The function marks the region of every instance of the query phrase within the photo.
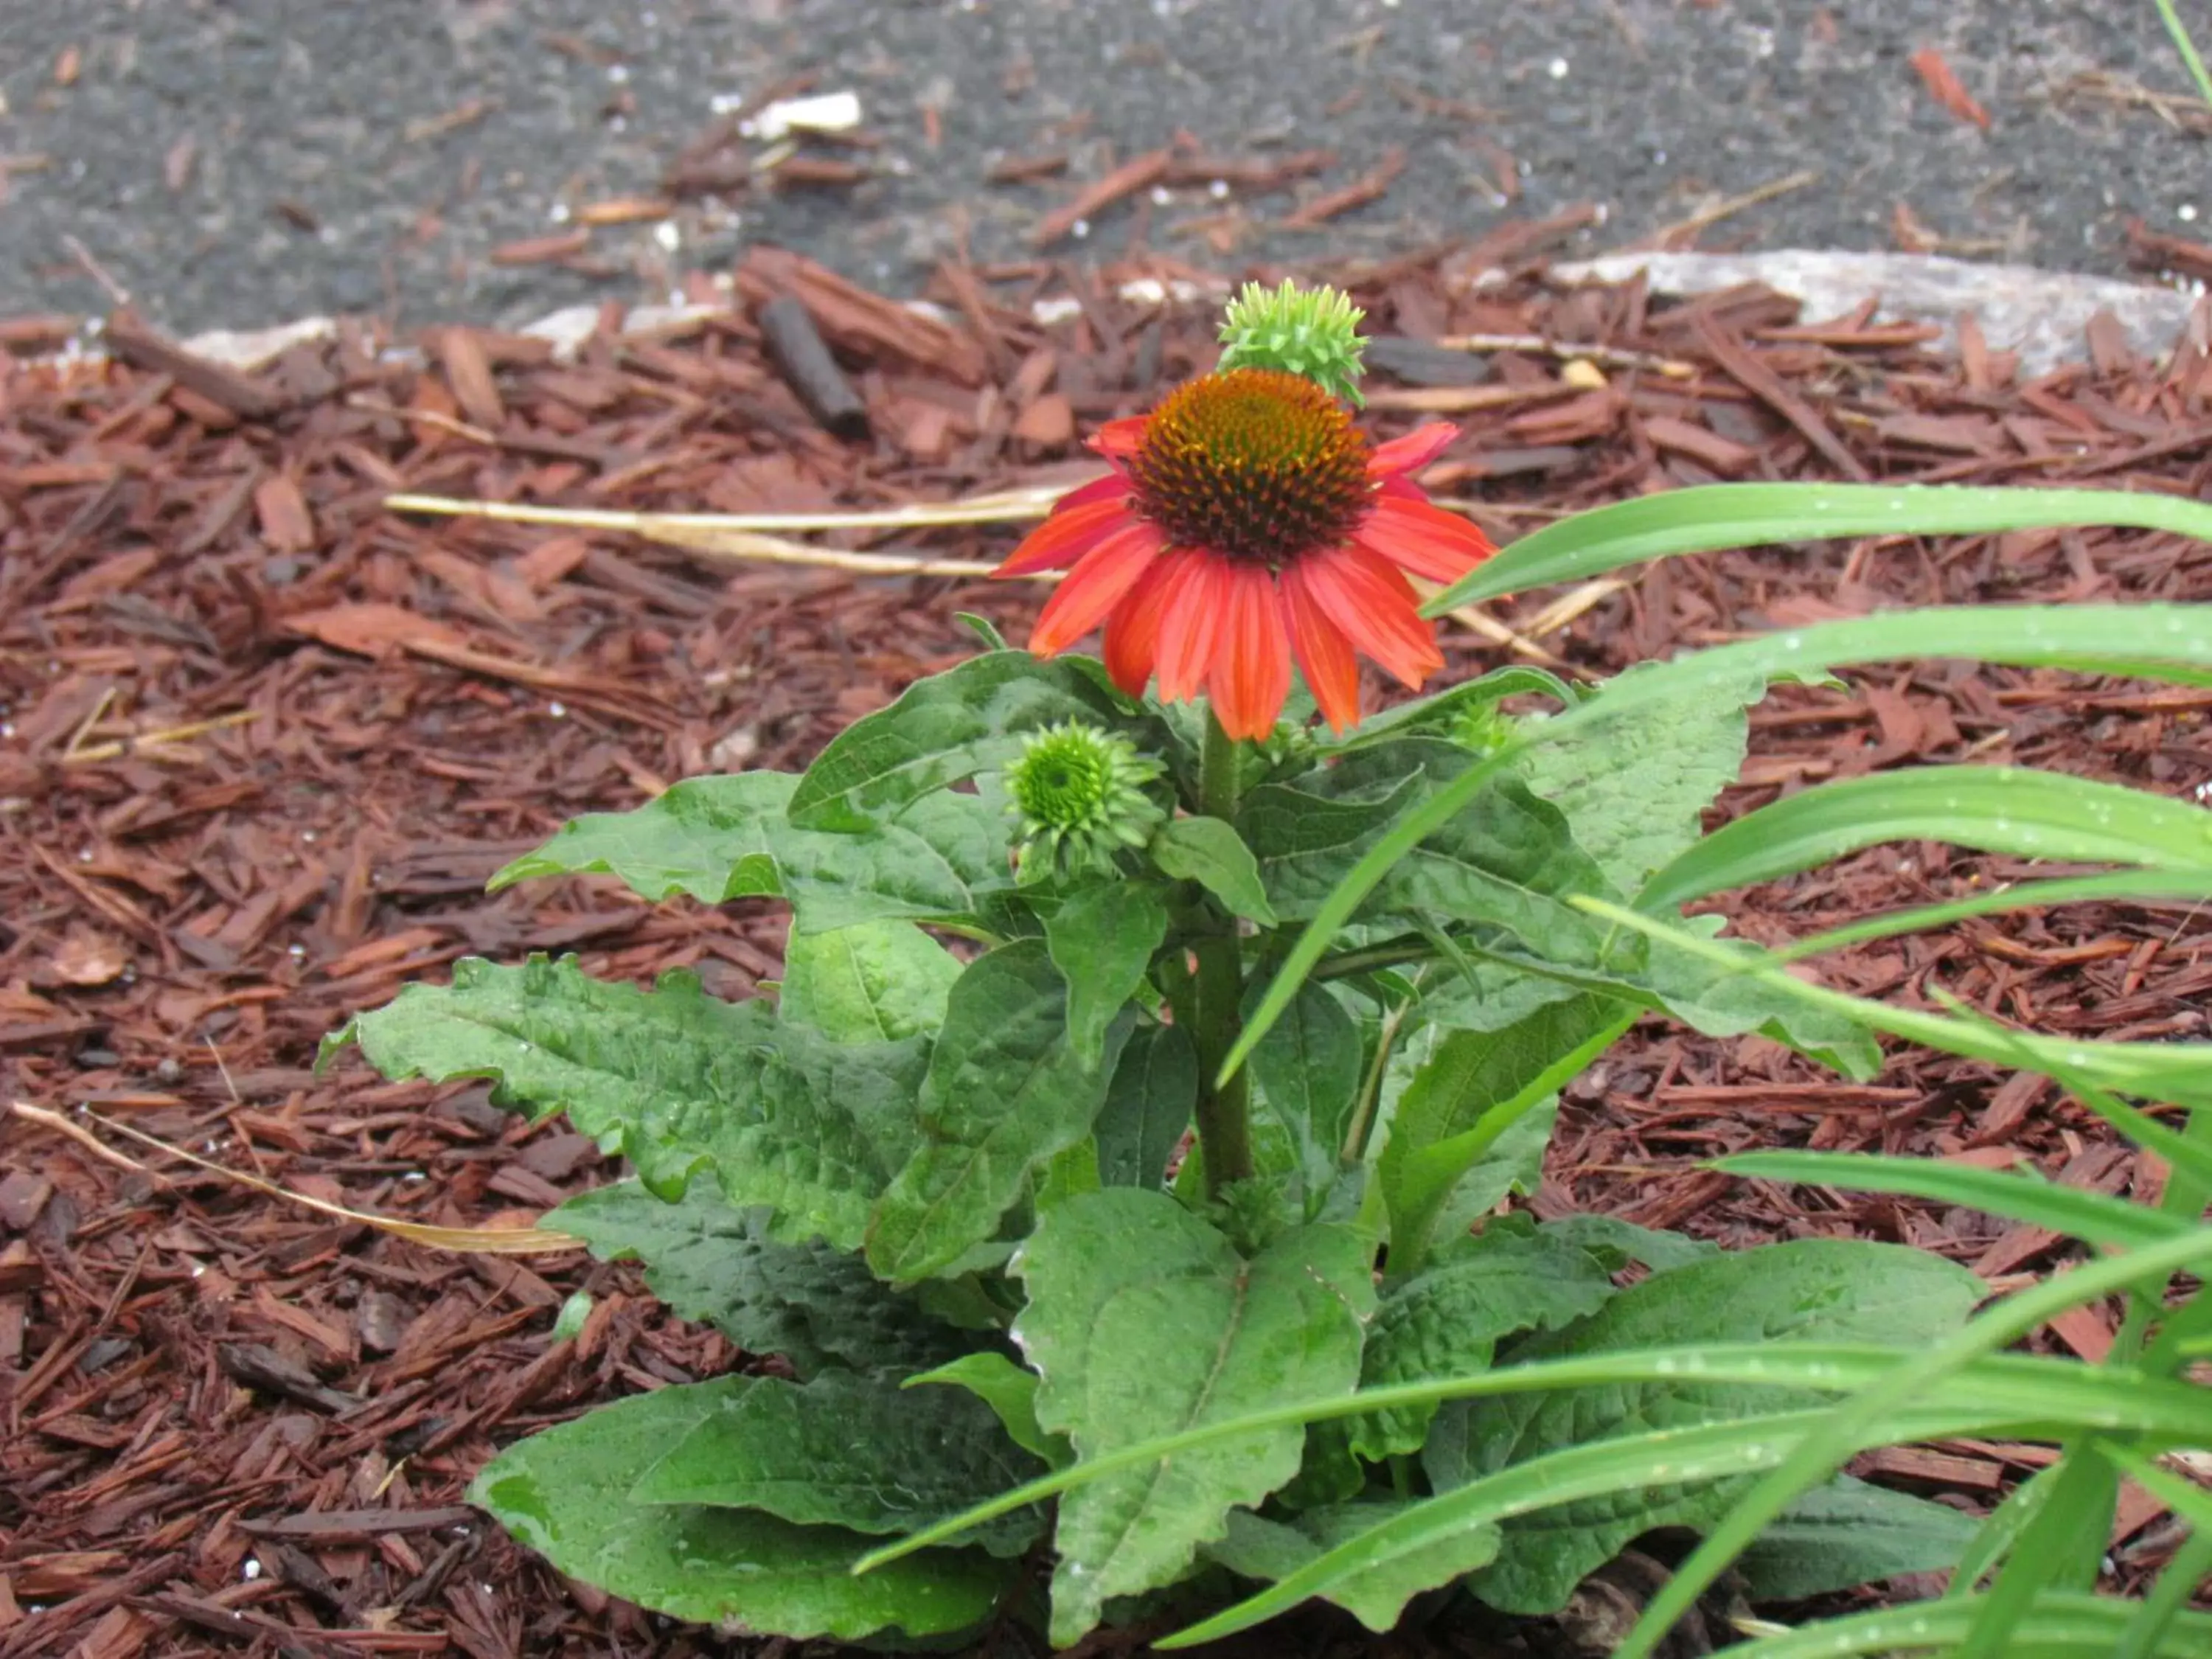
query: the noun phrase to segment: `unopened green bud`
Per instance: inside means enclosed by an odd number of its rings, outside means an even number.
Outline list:
[[[1023,753],[1003,775],[1010,813],[1019,818],[1020,879],[1025,883],[1092,870],[1110,874],[1121,853],[1145,847],[1168,813],[1146,791],[1164,773],[1161,762],[1139,753],[1127,738],[1070,720],[1031,733],[1024,740]]]
[[[1223,372],[1239,368],[1267,368],[1289,372],[1312,380],[1333,395],[1357,405],[1364,402],[1358,389],[1364,341],[1356,330],[1364,313],[1340,290],[1327,287],[1302,291],[1286,280],[1274,291],[1249,282],[1227,307],[1219,337],[1225,345],[1217,368]]]

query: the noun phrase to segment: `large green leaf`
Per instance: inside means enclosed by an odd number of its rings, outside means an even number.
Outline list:
[[[1612,998],[1587,994],[1538,1007],[1512,1025],[1498,1031],[1455,1030],[1446,1034],[1396,1102],[1376,1172],[1390,1219],[1394,1260],[1417,1264],[1426,1253],[1433,1228],[1455,1186],[1516,1121],[1552,1097],[1632,1024],[1638,1011]],[[1255,1068],[1267,1048],[1255,1050]]]
[[[1103,1185],[1158,1188],[1164,1181],[1167,1163],[1191,1122],[1197,1095],[1199,1073],[1195,1051],[1187,1032],[1176,1025],[1153,1024],[1139,1027],[1123,1047],[1094,1127],[1099,1176]]]
[[[1213,895],[1231,913],[1265,927],[1277,926],[1278,919],[1267,897],[1258,866],[1251,850],[1231,826],[1218,818],[1187,816],[1170,820],[1156,835],[1149,850],[1156,866],[1170,878],[1194,880]]]
[[[1100,1063],[1086,1065],[1068,1038],[1066,986],[1040,940],[1024,940],[988,952],[969,964],[951,989],[943,1026],[931,1054],[918,1105],[921,1142],[876,1206],[866,1232],[869,1263],[881,1277],[907,1283],[939,1272],[994,1235],[1004,1213],[1019,1200],[1034,1167],[1088,1137],[1130,1024],[1125,1018],[1107,1033]]]
[[[834,1042],[892,1041],[934,1031],[942,1022],[950,988],[961,972],[960,961],[909,921],[865,922],[831,932],[807,933],[794,929],[787,944],[784,977],[779,1004],[781,1018],[811,1026]]]
[[[1405,1510],[1403,1502],[1372,1498],[1331,1504],[1300,1512],[1289,1522],[1269,1520],[1243,1510],[1231,1511],[1226,1537],[1206,1547],[1206,1556],[1242,1577],[1273,1582],[1309,1565],[1327,1550],[1360,1535]],[[1435,1539],[1425,1547],[1380,1563],[1374,1571],[1346,1576],[1330,1588],[1325,1598],[1352,1613],[1370,1629],[1381,1633],[1395,1627],[1413,1596],[1485,1565],[1494,1556],[1500,1535],[1496,1525],[1468,1528]]]
[[[1073,1462],[1073,1449],[1063,1437],[1048,1434],[1036,1419],[1035,1398],[1040,1379],[1000,1352],[982,1352],[966,1354],[926,1372],[908,1377],[903,1386],[939,1385],[963,1389],[994,1412],[1012,1442],[1056,1468]]]
[[[1806,675],[1849,664],[1925,655],[2194,678],[2212,665],[2212,616],[2203,605],[2169,605],[2130,606],[1937,607],[1887,613],[1755,638],[1674,660],[1609,688],[1606,695],[1540,722],[1523,724],[1516,740],[1405,809],[1364,849],[1328,895],[1304,913],[1311,917],[1222,1067],[1224,1076],[1240,1067],[1304,978],[1334,946],[1339,934],[1423,841],[1457,819],[1502,775],[1518,765],[1527,747],[1560,740],[1587,726],[1620,719],[1644,702],[1660,702],[1690,689],[1732,689],[1751,676]]]
[[[1216,1230],[1162,1193],[1114,1188],[1071,1200],[1045,1216],[1015,1262],[1029,1298],[1015,1336],[1042,1381],[1036,1399],[1038,1420],[1047,1431],[1066,1434],[1082,1457],[1274,1403],[1352,1389],[1358,1377],[1362,1319],[1373,1304],[1367,1242],[1355,1230],[1328,1224],[1293,1229],[1249,1261]],[[1188,1566],[1199,1545],[1222,1537],[1232,1506],[1255,1504],[1297,1473],[1304,1433],[1285,1425],[1094,1482],[1070,1494],[1060,1505],[1051,1637],[1057,1646],[1073,1642],[1098,1621],[1106,1600],[1171,1583]]]
[[[854,834],[796,827],[786,815],[800,780],[786,773],[755,772],[688,779],[632,811],[584,815],[566,823],[546,844],[504,867],[491,881],[495,890],[523,878],[562,873],[611,872],[647,899],[660,900],[680,892],[709,903],[745,896],[783,896],[791,902],[802,930],[821,931],[887,920],[973,916],[994,896],[1014,885],[1007,861],[1008,827],[1001,814],[972,794],[918,800],[897,822],[869,822]]]
[[[1702,830],[1702,814],[1741,772],[1749,730],[1746,709],[1765,694],[1764,676],[1746,676],[1735,687],[1700,688],[1644,704],[1622,720],[1582,728],[1561,740],[1528,750],[1520,771],[1533,790],[1565,813],[1577,844],[1593,857],[1620,892],[1635,894],[1653,872],[1696,842]],[[1639,665],[1595,695],[1599,702],[1614,687],[1650,671]]]
[[[1101,1063],[1108,1031],[1141,986],[1153,955],[1165,938],[1169,919],[1165,907],[1148,884],[1110,880],[1089,883],[1046,902],[1032,901],[1040,910],[1050,961],[1066,981],[1068,1042],[1079,1061],[1089,1066]]]
[[[682,1437],[753,1380],[733,1376],[701,1384],[665,1388],[607,1406],[510,1446],[481,1470],[468,1496],[562,1573],[672,1617],[730,1630],[851,1641],[884,1634],[923,1638],[969,1629],[987,1619],[1014,1577],[1015,1567],[975,1549],[933,1551],[859,1577],[850,1569],[872,1540],[841,1528],[794,1525],[760,1512],[643,1504],[630,1496],[636,1481]]]
[[[1664,492],[1572,514],[1523,538],[1427,604],[1425,613],[1437,617],[1461,605],[1537,586],[1581,580],[1654,558],[1782,542],[1878,535],[1981,534],[2042,526],[2115,525],[2174,531],[2200,539],[2212,539],[2212,509],[2191,498],[2143,492],[1945,486],[1757,483],[1715,485]]]
[[[1614,1292],[1607,1267],[1592,1252],[1556,1235],[1496,1226],[1455,1248],[1449,1257],[1387,1289],[1368,1334],[1361,1386],[1371,1388],[1462,1375],[1488,1367],[1498,1341],[1522,1331],[1555,1328],[1596,1311]],[[1353,1448],[1372,1462],[1419,1450],[1435,1410],[1432,1405],[1405,1407],[1354,1420]]]
[[[457,961],[448,986],[410,985],[383,1008],[361,1014],[324,1042],[324,1060],[350,1039],[386,1078],[492,1079],[494,1103],[526,1111],[534,1121],[564,1109],[579,1132],[594,1137],[604,1152],[627,1156],[654,1191],[673,1197],[710,1158],[712,1144],[725,1119],[754,1097],[775,1039],[774,1013],[765,1002],[730,1003],[707,996],[689,972],[670,972],[653,991],[591,979],[572,958],[533,957],[518,969],[469,957]]]
[[[1972,1273],[1924,1252],[1851,1240],[1803,1240],[1729,1254],[1651,1276],[1574,1327],[1516,1345],[1513,1364],[1689,1341],[1875,1340],[1908,1347],[1933,1341],[1962,1327],[1985,1289]],[[1792,1402],[1787,1392],[1689,1382],[1567,1391],[1441,1410],[1424,1455],[1433,1483],[1442,1492],[1560,1447],[1582,1445],[1638,1429],[1685,1427],[1784,1409]],[[1500,1557],[1471,1583],[1480,1597],[1504,1611],[1533,1613],[1557,1610],[1582,1578],[1640,1533],[1667,1525],[1704,1528],[1726,1512],[1741,1491],[1742,1479],[1655,1486],[1637,1497],[1571,1502],[1507,1522]]]
[[[2192,803],[2063,775],[2008,767],[1940,766],[1876,774],[1814,787],[1752,812],[1681,853],[1639,894],[1639,908],[1662,910],[1724,890],[1772,880],[1881,842],[1925,839],[1982,850],[2061,861],[2136,864],[2172,870],[2212,871],[2212,813]]]
[[[1945,1505],[1844,1476],[1801,1498],[1769,1527],[1735,1564],[1753,1599],[1763,1601],[1802,1600],[1905,1574],[1947,1571],[1955,1565],[1978,1525],[1976,1517]]]
[[[1364,1045],[1357,1024],[1336,994],[1322,984],[1304,987],[1285,1017],[1255,1053],[1252,1070],[1265,1108],[1281,1124],[1297,1152],[1298,1176],[1310,1216],[1334,1183],[1364,1071]]]
[[[903,1390],[892,1380],[831,1370],[802,1385],[771,1377],[742,1378],[734,1385],[640,1478],[630,1496],[642,1503],[762,1510],[797,1524],[836,1526],[869,1534],[903,1533],[927,1524],[1041,1473],[1046,1465],[1013,1443],[988,1403],[960,1389]],[[1019,1555],[1042,1534],[1043,1516],[1030,1510],[1000,1517],[977,1531],[976,1541],[994,1555]]]
[[[544,845],[505,866],[489,883],[493,891],[523,879],[570,873],[613,874],[641,896],[656,902],[680,892],[710,904],[744,896],[780,896],[782,890],[775,859],[775,841],[786,828],[785,810],[798,778],[789,774],[761,772],[695,777],[678,782],[641,806],[627,811],[584,814],[564,823]]]
[[[544,1224],[579,1236],[600,1260],[641,1259],[648,1287],[680,1317],[713,1323],[746,1352],[785,1357],[802,1380],[832,1364],[899,1376],[944,1363],[975,1348],[978,1337],[956,1329],[873,1277],[858,1257],[817,1241],[791,1245],[769,1237],[764,1212],[735,1208],[708,1182],[695,1182],[675,1204],[654,1197],[635,1182],[623,1182],[576,1195],[550,1214]]]
[[[1019,756],[1024,734],[1071,718],[1093,726],[1120,726],[1130,724],[1133,706],[1113,690],[1095,662],[1082,659],[1040,659],[1024,651],[988,652],[912,685],[890,706],[855,722],[833,740],[806,771],[788,805],[791,820],[805,829],[861,830],[896,817],[916,799],[981,772],[1003,766]]]

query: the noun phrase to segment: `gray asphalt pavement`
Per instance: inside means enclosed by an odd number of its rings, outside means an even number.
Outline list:
[[[1381,199],[1315,230],[1279,229],[1293,196],[1218,198],[1200,180],[1107,210],[1055,252],[1085,259],[1118,251],[1142,216],[1152,246],[1210,265],[1404,250],[1591,199],[1608,211],[1579,250],[1599,252],[1805,170],[1818,179],[1721,220],[1703,246],[1892,248],[1900,203],[1951,250],[2067,270],[2120,272],[2124,220],[2212,237],[2212,149],[2130,88],[2179,99],[2189,86],[2149,0],[0,0],[0,312],[104,310],[103,276],[173,329],[255,325],[329,310],[511,324],[577,301],[664,295],[677,272],[724,265],[755,239],[799,248],[876,286],[908,290],[962,237],[981,260],[1027,257],[1038,218],[1113,166],[1187,131],[1206,154],[1255,160],[1324,146],[1339,158],[1306,191],[1344,185],[1402,148],[1406,164]],[[858,185],[745,190],[728,201],[690,202],[674,220],[593,228],[580,268],[493,263],[495,247],[574,230],[592,204],[656,193],[666,166],[732,104],[810,73],[817,92],[853,91],[873,147],[815,152],[863,168]],[[1939,107],[1910,62],[1923,48],[1938,50],[1990,117],[1986,131]],[[990,183],[994,162],[1053,151],[1069,156],[1067,173],[1034,183]],[[2183,0],[2183,12],[2212,49],[2212,0]]]

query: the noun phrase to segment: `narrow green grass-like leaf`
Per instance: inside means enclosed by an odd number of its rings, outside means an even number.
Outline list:
[[[1802,960],[1873,940],[1938,928],[1981,916],[2079,902],[2123,902],[2180,906],[2212,899],[2212,872],[2142,870],[2014,884],[1954,901],[1883,913],[1772,948],[1770,954],[1777,963]]]
[[[1450,1401],[1634,1382],[1736,1382],[1844,1392],[1881,1382],[1904,1361],[1894,1347],[1861,1343],[1751,1342],[1629,1351],[1508,1367],[1462,1376],[1306,1399],[1095,1455],[878,1550],[855,1566],[861,1571],[955,1537],[984,1521],[1095,1480],[1222,1440],[1281,1426]],[[2073,1362],[2015,1355],[1984,1355],[1957,1367],[1945,1384],[1988,1409],[1993,1421],[2033,1421],[2060,1428],[2070,1422],[2185,1442],[2203,1433],[2203,1392],[2187,1384],[2119,1370],[2089,1370]],[[2131,1281],[2115,1267],[2132,1258],[2118,1258],[2080,1270],[2101,1274],[2080,1299],[2088,1300]],[[2212,1229],[2207,1229],[2196,1254],[2212,1260]],[[2153,1261],[2139,1275],[2156,1276],[2160,1262]],[[2183,1254],[2178,1244],[2157,1247],[2171,1255]]]
[[[2099,1086],[2182,1104],[2212,1103],[2212,1044],[2060,1040],[1851,996],[1799,981],[1776,965],[1726,952],[1726,946],[1625,907],[1585,898],[1577,907],[1628,928],[1640,931],[1759,979],[1812,1006],[1822,1006],[1930,1048],[2055,1076],[2070,1074],[2091,1080]]]
[[[1770,1152],[1742,1154],[1715,1160],[1710,1167],[1749,1178],[1922,1197],[2045,1228],[2113,1249],[2130,1249],[2179,1237],[2190,1231],[2187,1222],[2142,1205],[2039,1179],[1932,1159],[1805,1152]]]
[[[2212,1226],[2194,1228],[2185,1237],[2087,1264],[2003,1299],[1978,1316],[1960,1334],[1895,1369],[1829,1414],[1826,1425],[1803,1441],[1782,1465],[1765,1476],[1678,1569],[1617,1650],[1615,1659],[1648,1659],[1664,1636],[1761,1529],[1799,1495],[1827,1479],[1848,1455],[1857,1435],[1911,1401],[1923,1400],[1973,1361],[2022,1337],[2058,1313],[2119,1291],[2160,1285],[2173,1274],[2212,1260]],[[2120,1372],[2106,1366],[2085,1373],[2100,1394],[2118,1397]],[[2199,1423],[2204,1415],[2201,1390],[2191,1388]]]
[[[1326,897],[1293,946],[1221,1068],[1224,1079],[1234,1074],[1360,905],[1403,858],[1450,821],[1527,748],[1692,687],[1729,688],[1754,672],[1771,677],[1817,672],[1850,664],[1920,657],[1958,658],[2022,665],[2065,665],[2092,656],[2154,679],[2182,666],[2212,667],[2212,605],[1942,607],[1855,618],[1754,638],[1661,665],[1572,709],[1522,728],[1519,739],[1461,774],[1412,807],[1369,848]]]
[[[1525,589],[1585,579],[1655,558],[1774,543],[1875,535],[1971,535],[2048,526],[2112,526],[2163,530],[2212,541],[2212,507],[2185,497],[2138,492],[1944,486],[1755,483],[1715,485],[1680,489],[1607,505],[1555,522],[1517,541],[1430,602],[1424,613],[1433,617],[1465,605]]]
[[[1946,765],[1871,775],[1817,786],[1762,807],[1700,839],[1653,876],[1638,896],[1638,908],[1656,911],[1723,890],[1776,879],[1875,844],[1921,839],[2031,858],[2212,872],[2212,810],[2148,792],[2029,769]]]
[[[1934,1656],[1954,1652],[1981,1612],[1984,1597],[1973,1596],[1883,1608],[1824,1620],[1797,1629],[1765,1636],[1726,1649],[1730,1659],[1852,1659],[1853,1656],[1908,1652]],[[2026,1634],[2011,1651],[2010,1659],[2112,1659],[2115,1644],[2127,1626],[2134,1604],[2117,1598],[2045,1592],[2032,1603]],[[2212,1615],[2188,1613],[2148,1654],[2158,1659],[2195,1659],[2212,1644]]]

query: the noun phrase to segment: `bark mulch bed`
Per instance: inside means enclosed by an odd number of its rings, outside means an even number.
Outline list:
[[[592,973],[641,978],[684,964],[729,997],[776,973],[783,921],[762,906],[646,905],[594,881],[482,892],[488,874],[578,811],[628,807],[689,773],[801,763],[842,723],[973,648],[957,610],[1021,624],[1035,590],[703,560],[623,538],[396,517],[380,504],[394,489],[605,507],[738,511],[884,505],[1087,476],[1076,434],[1211,361],[1211,303],[1165,313],[1055,268],[945,272],[933,321],[767,252],[740,270],[740,307],[639,337],[601,331],[568,363],[538,340],[451,330],[403,352],[358,329],[246,374],[192,361],[123,321],[124,367],[0,362],[0,1655],[723,1653],[753,1647],[679,1629],[557,1577],[459,1502],[465,1480],[499,1444],[603,1399],[748,1363],[719,1336],[671,1320],[623,1267],[437,1253],[180,1162],[127,1128],[312,1198],[418,1221],[471,1226],[528,1218],[616,1171],[559,1122],[526,1131],[470,1088],[382,1085],[350,1057],[319,1079],[310,1067],[324,1033],[465,953],[580,952]],[[1525,264],[1543,231],[1366,275],[1379,430],[1434,410],[1467,428],[1427,481],[1505,539],[1581,505],[1711,478],[1848,477],[2206,489],[2212,370],[2201,350],[2153,365],[2093,327],[2082,364],[2027,385],[1968,328],[1958,361],[1928,356],[1928,330],[1797,316],[1789,300],[1750,289],[1662,309],[1636,288],[1557,293]],[[1844,1085],[1764,1041],[1711,1042],[1651,1023],[1571,1087],[1540,1211],[1595,1208],[1740,1244],[1824,1231],[1911,1241],[1969,1262],[1998,1289],[2054,1268],[2070,1249],[2050,1234],[1887,1198],[1842,1199],[1699,1173],[1698,1159],[1754,1145],[1864,1148],[2032,1164],[2068,1184],[2142,1196],[2158,1173],[2038,1081],[1905,1050],[1872,1085]],[[2091,531],[1784,546],[1674,563],[1594,597],[1562,628],[1537,592],[1496,614],[1574,669],[1601,673],[1683,647],[1901,602],[2212,599],[2212,550],[2170,536]],[[1754,714],[1754,750],[1732,811],[1814,781],[1916,762],[2015,761],[2187,796],[2212,775],[2211,693],[1941,663],[1857,674],[1850,690],[1785,690]],[[2106,904],[1875,945],[1826,965],[1834,984],[1913,1001],[1930,977],[2004,1019],[2088,1036],[2203,1036],[2212,921],[2179,908]],[[2027,872],[1933,846],[1884,848],[1728,902],[1742,932],[1771,939]],[[827,431],[777,373],[754,317],[774,295],[801,300],[850,373],[864,410]],[[1882,1477],[1979,1509],[2039,1461],[2036,1448],[1965,1443],[1866,1459]],[[2131,1494],[2113,1548],[2123,1586],[2172,1550],[2171,1521]],[[970,559],[1003,554],[1013,529],[902,532],[897,544]],[[1314,1652],[1418,1651],[1316,1620],[1292,1644]],[[2109,1313],[2082,1310],[2047,1339],[2094,1360],[2112,1338]],[[1595,343],[1591,354],[1438,345],[1470,334]],[[1454,673],[1480,672],[1515,647],[1450,629]],[[580,1336],[553,1344],[555,1310],[579,1286],[599,1297]]]

